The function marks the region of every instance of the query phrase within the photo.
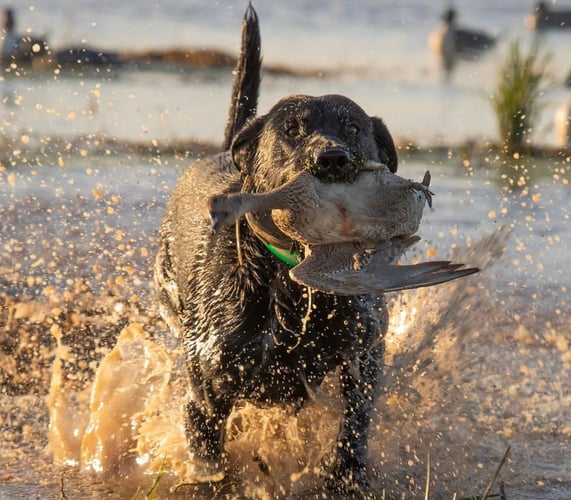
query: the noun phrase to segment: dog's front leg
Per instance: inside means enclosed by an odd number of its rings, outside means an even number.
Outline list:
[[[197,403],[191,400],[186,404],[185,427],[186,435],[189,447],[191,460],[188,481],[200,483],[221,481],[224,477],[224,467],[222,461],[222,448],[225,420],[224,416],[210,415]]]
[[[367,478],[368,436],[371,414],[375,404],[377,389],[381,374],[383,346],[381,342],[370,350],[362,353],[358,359],[345,363],[341,366],[340,379],[342,391],[346,401],[340,432],[330,462],[326,467],[326,488],[339,494],[345,494],[357,497],[361,494],[367,497],[368,482]]]

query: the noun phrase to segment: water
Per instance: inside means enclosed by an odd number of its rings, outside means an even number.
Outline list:
[[[3,387],[0,414],[3,423],[1,492],[6,497],[55,496],[60,488],[79,497],[117,496],[130,499],[138,489],[147,491],[161,465],[167,471],[160,484],[164,495],[185,477],[186,460],[180,402],[185,390],[178,347],[157,316],[150,285],[157,230],[164,203],[187,159],[172,157],[133,157],[116,166],[114,157],[69,157],[65,167],[37,168],[24,167],[2,173],[2,363]],[[452,284],[392,296],[392,326],[388,344],[386,393],[379,403],[372,440],[371,461],[378,470],[377,490],[423,492],[427,457],[430,453],[434,498],[454,493],[480,494],[509,444],[513,450],[501,476],[510,498],[563,498],[571,492],[569,434],[571,338],[568,291],[571,280],[564,249],[569,243],[569,162],[542,162],[529,169],[524,186],[512,190],[496,164],[464,166],[465,159],[435,155],[402,158],[401,170],[414,179],[430,168],[436,193],[434,210],[426,213],[420,228],[424,241],[408,258],[451,256],[486,267],[482,275]],[[306,494],[319,484],[314,471],[335,433],[339,409],[333,376],[319,397],[296,419],[280,409],[260,411],[248,406],[236,410],[229,425],[228,459],[236,471],[234,489],[253,499]],[[260,455],[271,469],[268,477],[251,457]]]
[[[189,157],[159,152],[158,143],[193,137],[216,142],[221,139],[232,76],[221,70],[184,73],[128,72],[109,77],[4,77],[3,156],[9,163],[0,172],[0,498],[102,498],[130,498],[149,489],[161,468],[165,473],[158,485],[160,498],[224,496],[254,498],[305,496],[320,489],[315,470],[336,432],[340,407],[334,374],[297,420],[282,409],[258,410],[247,405],[234,411],[227,430],[231,478],[218,493],[185,486],[172,491],[188,474],[180,402],[186,390],[177,341],[157,316],[151,283],[158,228],[166,200]],[[420,179],[427,168],[433,173],[434,210],[425,212],[420,231],[423,240],[406,259],[451,257],[485,268],[475,277],[437,287],[392,295],[385,389],[373,421],[371,453],[375,492],[422,498],[429,456],[432,498],[481,494],[508,446],[512,449],[500,476],[508,498],[558,499],[571,497],[571,391],[571,309],[568,300],[571,274],[568,264],[571,162],[567,156],[545,160],[515,159],[511,163],[463,148],[456,152],[410,153],[400,150],[402,176]],[[340,68],[345,71],[331,78],[304,78],[266,75],[262,91],[261,112],[286,93],[346,93],[373,114],[383,115],[395,136],[430,145],[493,137],[493,118],[479,95],[491,86],[501,50],[475,63],[462,65],[446,85],[426,52],[426,39],[443,5],[427,2],[296,2],[284,4],[259,2],[265,62],[300,67]],[[241,2],[139,2],[122,3],[49,1],[19,6],[19,27],[48,32],[54,46],[82,41],[107,49],[201,44],[235,51],[244,7]],[[533,2],[456,2],[465,23],[488,27],[491,32],[527,36],[521,20]],[[554,54],[554,81],[566,73],[568,38],[550,34],[546,42]],[[152,144],[154,153],[140,154],[103,141],[111,138]],[[536,139],[549,145],[553,140],[546,117]],[[564,91],[555,89],[545,96],[551,106]],[[270,472],[263,472],[256,457],[261,458]]]
[[[321,94],[328,92],[344,93],[358,102],[369,112],[385,119],[396,138],[421,144],[456,143],[468,140],[496,140],[498,131],[488,98],[498,79],[498,68],[511,41],[520,38],[527,45],[533,34],[524,27],[524,18],[532,9],[535,0],[483,1],[476,3],[465,0],[455,2],[461,23],[501,36],[497,49],[476,60],[461,63],[448,83],[444,83],[438,64],[429,52],[427,40],[447,2],[370,0],[347,2],[336,0],[295,0],[285,3],[262,0],[254,4],[261,19],[264,61],[270,66],[283,65],[290,68],[332,71],[337,73],[329,78],[296,78],[266,74],[259,109],[264,112],[282,96],[293,93]],[[169,139],[192,137],[219,142],[223,132],[231,83],[230,70],[221,70],[215,79],[202,71],[160,73],[155,71],[133,74],[129,72],[70,78],[58,74],[21,79],[5,73],[2,89],[5,104],[2,108],[3,134],[17,143],[22,135],[38,140],[47,136],[103,136],[134,140]],[[152,49],[193,46],[218,48],[236,54],[245,2],[196,0],[186,2],[137,0],[117,4],[103,1],[42,0],[35,2],[26,1],[17,5],[18,30],[45,33],[54,49],[85,44],[105,50]],[[552,145],[557,141],[553,126],[555,111],[567,98],[569,92],[561,85],[571,68],[568,59],[571,36],[568,29],[561,33],[547,33],[543,38],[543,49],[551,54],[550,79],[542,101],[544,109],[533,137],[540,144]]]

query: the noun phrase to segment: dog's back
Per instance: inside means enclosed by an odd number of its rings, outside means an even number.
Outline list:
[[[261,80],[261,39],[258,16],[250,3],[243,18],[241,47],[236,67],[230,105],[221,154],[194,164],[184,173],[171,197],[161,228],[161,246],[156,260],[155,273],[155,282],[159,295],[159,307],[161,315],[165,320],[172,331],[179,334],[181,329],[180,320],[183,307],[177,282],[178,267],[174,261],[173,248],[169,243],[179,220],[190,227],[198,228],[203,224],[204,218],[199,205],[185,206],[179,214],[179,200],[200,200],[207,196],[218,194],[230,184],[232,190],[240,190],[236,180],[237,171],[230,158],[228,151],[235,135],[256,113]],[[192,262],[194,255],[186,255],[185,250],[193,250],[195,241],[188,245],[183,245],[182,252],[176,260]]]

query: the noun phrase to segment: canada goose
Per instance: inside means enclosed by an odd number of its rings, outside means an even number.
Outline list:
[[[1,60],[16,61],[22,62],[31,61],[33,57],[47,53],[47,42],[42,39],[25,35],[19,35],[15,30],[15,16],[12,8],[5,8],[3,14],[3,25],[0,31],[0,38],[2,39],[1,52]]]
[[[538,2],[533,12],[526,17],[526,24],[530,29],[535,30],[554,29],[571,28],[571,10],[553,10],[547,6],[545,2]]]
[[[429,38],[429,43],[432,50],[440,59],[444,69],[450,71],[458,57],[465,58],[472,57],[493,47],[496,42],[496,38],[480,30],[468,29],[463,27],[459,27],[457,23],[457,14],[455,8],[449,8],[444,11],[440,25],[432,32]]]

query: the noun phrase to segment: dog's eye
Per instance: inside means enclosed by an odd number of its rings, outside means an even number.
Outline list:
[[[292,137],[296,137],[300,135],[300,130],[298,125],[291,125],[286,128],[286,132],[287,136]]]
[[[348,126],[348,131],[351,135],[356,136],[360,133],[360,130],[358,126],[352,123],[351,122]]]

